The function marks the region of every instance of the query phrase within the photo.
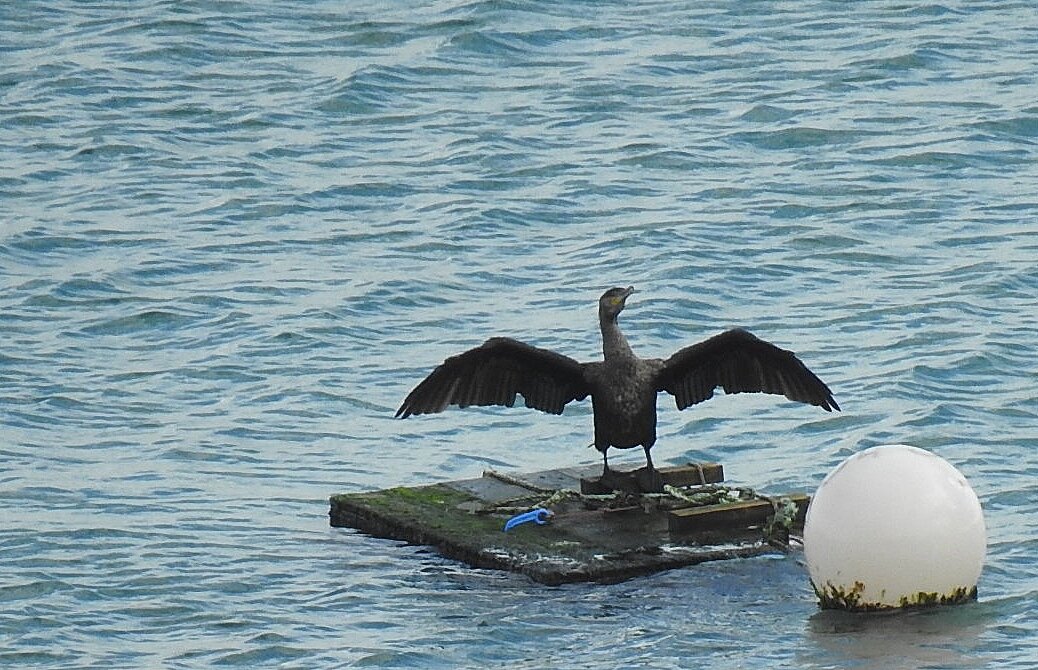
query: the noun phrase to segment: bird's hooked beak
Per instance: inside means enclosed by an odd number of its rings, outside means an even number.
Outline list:
[[[614,287],[605,293],[600,300],[600,310],[606,310],[602,313],[611,313],[613,319],[624,307],[627,299],[635,290],[632,285],[626,288]]]
[[[624,291],[617,299],[618,308],[617,309],[617,314],[621,310],[626,306],[626,301],[635,290],[633,286],[628,286]]]
[[[628,286],[621,295],[619,299],[620,305],[622,306],[626,304],[626,300],[635,292],[634,286]]]

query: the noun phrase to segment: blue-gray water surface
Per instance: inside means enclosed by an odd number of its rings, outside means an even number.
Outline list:
[[[351,2],[30,0],[0,4],[0,665],[40,668],[113,667],[1035,668],[1038,658],[1038,17],[1030,1],[943,2],[612,2],[517,0]],[[766,396],[719,397],[681,413],[661,398],[656,462],[720,461],[733,481],[770,491],[811,490],[846,456],[880,443],[905,442],[935,451],[966,474],[984,506],[990,544],[976,604],[878,619],[820,613],[799,554],[707,564],[612,585],[541,586],[517,575],[468,569],[423,549],[328,526],[328,495],[478,476],[484,468],[523,470],[596,462],[588,404],[573,404],[561,418],[521,409],[475,409],[398,421],[392,413],[412,385],[444,358],[500,333],[588,360],[600,355],[594,304],[602,289],[619,284],[640,289],[621,319],[636,352],[658,357],[736,324],[799,354],[832,388],[844,411],[834,415]],[[637,449],[614,462],[638,464]]]

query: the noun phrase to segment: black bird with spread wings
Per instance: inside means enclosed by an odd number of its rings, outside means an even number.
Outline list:
[[[648,488],[659,489],[662,485],[649,453],[656,440],[656,395],[663,390],[674,396],[679,411],[710,398],[719,386],[727,394],[757,392],[783,395],[790,400],[815,405],[827,411],[840,410],[829,388],[793,354],[740,329],[732,329],[680,350],[667,359],[641,359],[633,353],[616,320],[634,288],[610,288],[599,299],[599,316],[605,360],[586,363],[509,338],[495,337],[472,349],[447,359],[411,391],[395,414],[399,418],[442,411],[449,406],[499,405],[512,407],[519,393],[528,407],[559,415],[568,402],[592,397],[596,448],[604,455],[603,481],[610,481],[607,448],[644,447]]]

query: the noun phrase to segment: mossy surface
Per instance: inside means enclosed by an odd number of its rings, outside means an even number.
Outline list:
[[[336,495],[331,498],[333,522],[337,511],[348,516],[363,514],[380,518],[387,525],[385,536],[399,537],[398,527],[410,528],[423,537],[411,541],[438,545],[455,544],[470,548],[474,551],[492,547],[517,550],[529,553],[549,553],[569,557],[578,557],[587,552],[584,544],[555,527],[532,524],[518,527],[505,534],[502,527],[508,515],[474,514],[459,507],[465,503],[479,499],[443,484],[417,487],[398,487],[369,493]]]
[[[472,496],[443,485],[431,485],[416,487],[396,487],[373,492],[342,494],[331,497],[332,505],[345,504],[362,505],[393,510],[407,511],[417,508],[425,508],[441,511],[454,507],[465,502],[473,500]]]
[[[355,528],[371,535],[434,547],[440,554],[482,568],[503,569],[521,573],[547,584],[586,581],[610,582],[710,560],[752,556],[773,551],[754,534],[741,527],[706,536],[675,539],[670,536],[664,511],[657,505],[631,505],[621,508],[595,506],[596,501],[578,494],[550,496],[546,504],[544,494],[505,499],[508,504],[498,507],[470,491],[471,481],[462,487],[446,484],[412,487],[397,487],[373,492],[332,495],[330,514],[332,526]],[[530,508],[526,506],[551,508],[555,516],[545,525],[527,523],[504,532],[506,519]]]
[[[501,522],[496,518],[467,513],[459,509],[458,505],[475,500],[472,496],[443,485],[416,487],[397,487],[369,493],[347,494],[332,496],[331,501],[333,517],[336,510],[362,512],[397,520],[430,531],[447,531],[459,537],[464,537],[501,530]]]

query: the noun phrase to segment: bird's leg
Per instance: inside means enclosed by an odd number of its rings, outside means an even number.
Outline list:
[[[647,463],[647,469],[650,473],[655,470],[651,457],[650,452],[650,447],[646,446],[643,446]]]
[[[647,464],[644,471],[644,476],[639,478],[639,485],[643,492],[662,492],[664,483],[662,477],[653,464],[650,453],[650,446],[643,446]]]
[[[602,450],[603,460],[603,471],[599,481],[601,485],[610,490],[631,490],[632,482],[625,478],[622,473],[612,470],[609,466],[607,452],[608,446]]]

